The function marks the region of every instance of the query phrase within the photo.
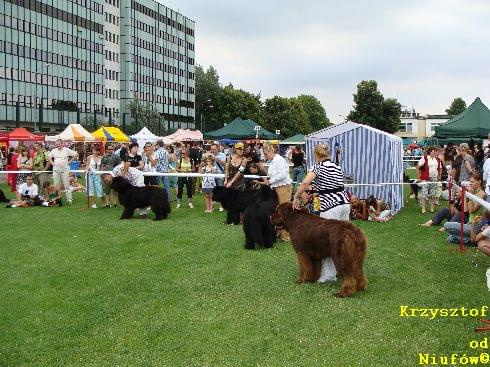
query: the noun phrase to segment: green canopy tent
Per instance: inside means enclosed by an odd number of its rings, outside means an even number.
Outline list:
[[[256,126],[261,126],[249,119],[245,120],[238,117],[233,120],[233,121],[222,128],[214,131],[208,132],[205,135],[205,139],[252,139],[256,138],[256,135],[260,139],[269,140],[273,140],[279,138],[275,134],[261,127],[257,135],[257,131],[255,129]]]
[[[289,145],[301,145],[305,144],[305,139],[304,135],[301,134],[297,134],[280,142],[280,144]]]
[[[447,122],[446,124],[436,127],[434,137],[440,141],[450,141],[454,142],[461,141],[467,141],[471,139],[488,138],[490,130],[490,110],[484,105],[479,97],[467,108],[467,109]]]
[[[472,144],[476,144],[483,143],[483,138],[437,138],[433,137],[427,139],[425,146],[429,146],[442,145],[442,146],[450,144],[450,143],[458,145],[462,143]]]

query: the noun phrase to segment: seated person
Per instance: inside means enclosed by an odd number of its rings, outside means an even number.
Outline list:
[[[370,196],[366,201],[366,205],[369,211],[368,220],[370,221],[385,222],[394,219],[393,215],[391,214],[391,210],[389,204],[384,201],[385,200],[375,198],[374,196]]]
[[[0,202],[5,202],[9,203],[10,202],[6,197],[4,193],[0,187]]]
[[[446,207],[441,208],[434,216],[432,219],[419,225],[423,227],[428,227],[435,226],[439,225],[445,220],[449,222],[454,222],[461,223],[461,208],[462,204],[461,195],[461,191],[459,191],[454,194],[454,200],[451,200],[451,204],[450,208]],[[465,209],[464,223],[468,223],[468,213]],[[445,230],[443,226],[439,230],[441,233]]]
[[[368,213],[368,209],[367,205],[366,200],[362,199],[359,199],[356,195],[352,195],[350,199],[351,206],[350,219],[353,220],[367,220],[369,216]]]
[[[19,207],[20,206],[24,207],[28,207],[36,205],[40,205],[40,200],[38,196],[38,187],[33,181],[33,176],[29,174],[26,178],[26,182],[21,184],[17,186],[16,199],[12,200],[6,207],[11,208]]]
[[[477,244],[479,249],[486,255],[490,256],[490,211],[485,210],[482,216],[477,218],[474,223],[471,229],[471,241],[473,244]]]
[[[77,177],[73,172],[70,176],[70,180],[69,180],[71,188],[73,192],[85,192],[85,187],[79,183],[78,184]]]
[[[391,210],[388,204],[381,199],[377,199],[373,196],[371,196],[367,199],[360,199],[356,196],[352,195],[350,199],[351,207],[350,219],[354,220],[358,219],[361,220],[365,220],[381,222],[385,222],[394,218],[391,214]]]
[[[43,200],[42,205],[47,207],[50,206],[50,207],[55,206],[62,206],[61,193],[61,191],[58,186],[54,185],[49,182],[45,182],[43,185]]]
[[[477,202],[472,201],[465,196],[463,199],[465,211],[467,210],[469,216],[468,223],[463,225],[463,229],[464,241],[467,243],[471,243],[471,228],[477,216],[483,212],[483,207]],[[482,175],[476,171],[471,175],[469,184],[466,188],[468,192],[473,194],[483,200],[485,200],[486,196],[483,186]],[[460,243],[461,229],[461,224],[454,222],[446,222],[444,226],[445,229],[449,234],[447,242],[459,244]]]

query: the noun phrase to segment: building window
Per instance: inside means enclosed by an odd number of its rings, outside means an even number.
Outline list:
[[[399,132],[407,133],[411,133],[413,132],[412,125],[413,127],[412,123],[408,122],[403,122],[403,120],[400,124],[399,128]]]

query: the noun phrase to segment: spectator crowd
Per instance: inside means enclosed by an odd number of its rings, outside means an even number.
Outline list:
[[[141,147],[136,143],[126,144],[94,144],[89,155],[64,146],[60,139],[49,149],[39,142],[30,147],[20,146],[10,149],[5,157],[0,157],[1,164],[5,169],[20,172],[8,174],[7,181],[16,196],[7,207],[59,206],[73,201],[72,192],[86,190],[90,208],[118,206],[117,198],[110,186],[112,176],[125,176],[134,186],[153,185],[162,185],[177,209],[182,208],[184,191],[189,209],[194,209],[193,197],[197,191],[203,194],[206,214],[214,211],[212,192],[217,185],[240,190],[255,190],[261,185],[268,185],[276,191],[280,202],[292,200],[295,207],[305,206],[312,212],[324,217],[345,220],[365,220],[383,222],[395,219],[389,204],[376,197],[359,198],[343,189],[344,176],[340,166],[331,161],[328,146],[319,144],[314,151],[315,163],[307,173],[305,155],[301,146],[290,147],[281,157],[277,146],[237,143],[233,146],[223,146],[217,143],[207,144],[198,143],[165,145],[161,140],[155,144],[147,143]],[[484,200],[490,193],[490,169],[489,148],[484,149],[482,145],[449,144],[444,147],[428,147],[423,153],[420,147],[413,148],[406,154],[423,156],[416,162],[416,181],[412,186],[412,196],[417,199],[422,213],[426,213],[427,205],[432,218],[421,224],[422,227],[442,226],[438,230],[448,233],[448,242],[459,243],[461,238],[461,221],[463,221],[463,240],[469,244],[477,244],[485,254],[490,255],[490,215],[480,204],[462,196],[458,187],[464,186],[467,191]],[[172,172],[185,173],[223,174],[225,178],[144,175],[153,172],[164,173]],[[70,165],[80,157],[87,172],[85,186],[77,182],[80,175],[70,171]],[[96,171],[110,171],[113,175],[102,175]],[[246,175],[259,175],[260,179],[249,179]],[[442,200],[449,200],[448,205],[441,206]]]
[[[481,203],[469,199],[466,195],[462,195],[462,188],[484,201],[488,201],[490,193],[490,147],[485,148],[480,144],[465,144],[455,145],[451,143],[444,147],[429,147],[417,163],[416,168],[417,185],[412,185],[412,196],[418,199],[422,213],[426,213],[426,203],[429,202],[429,208],[432,218],[421,224],[422,227],[441,226],[438,231],[448,233],[447,242],[460,244],[463,235],[463,241],[468,245],[477,245],[482,252],[490,256],[490,214]],[[448,200],[448,204],[435,211],[435,206],[442,204],[440,200]],[[461,232],[461,223],[463,223],[463,232]]]

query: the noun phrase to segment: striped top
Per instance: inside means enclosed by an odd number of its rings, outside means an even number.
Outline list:
[[[315,173],[316,177],[312,182],[313,189],[317,191],[330,190],[339,190],[338,192],[322,193],[319,194],[320,204],[320,212],[325,212],[337,206],[350,203],[347,193],[344,189],[344,175],[340,166],[327,159],[321,162],[316,163],[309,171]]]

